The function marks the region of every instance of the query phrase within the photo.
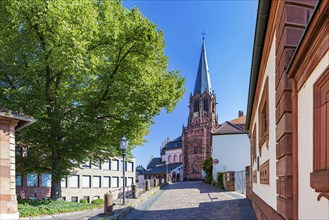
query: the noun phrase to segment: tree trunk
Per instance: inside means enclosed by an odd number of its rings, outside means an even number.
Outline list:
[[[61,181],[56,181],[56,179],[54,178],[52,178],[51,183],[51,199],[56,200],[60,199],[62,197],[61,188]]]
[[[51,166],[52,170],[51,189],[51,199],[56,200],[60,199],[62,197],[61,188],[61,179],[58,175],[60,172],[61,174],[61,169],[59,157],[58,152],[55,148],[53,148],[52,153],[52,159]]]

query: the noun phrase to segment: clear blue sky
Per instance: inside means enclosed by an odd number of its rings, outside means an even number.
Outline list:
[[[165,138],[174,139],[181,135],[183,124],[187,125],[189,95],[193,91],[201,49],[202,38],[201,34],[204,28],[206,34],[205,39],[209,69],[213,89],[217,97],[217,112],[220,123],[236,118],[239,110],[246,111],[252,50],[258,1],[236,0],[189,1],[163,0],[124,0],[123,4],[127,9],[137,6],[142,13],[156,25],[158,29],[164,32],[166,44],[166,54],[169,58],[169,70],[180,70],[181,75],[186,78],[186,93],[171,114],[163,110],[160,115],[155,117],[155,124],[151,126],[149,135],[144,138],[148,141],[144,145],[133,150],[133,154],[136,158],[138,164],[146,166],[152,155],[156,157],[160,157],[160,147]]]

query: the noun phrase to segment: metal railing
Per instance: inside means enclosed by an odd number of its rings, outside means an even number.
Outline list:
[[[235,179],[235,191],[242,193],[242,194],[246,194],[246,171],[244,170],[236,172],[235,173],[234,175]]]
[[[123,189],[125,189],[125,199],[127,204],[131,198],[132,198],[133,193],[132,190],[132,185],[128,186],[118,188],[111,190],[108,191],[112,194],[113,194],[113,203],[116,205],[122,206],[123,204]]]

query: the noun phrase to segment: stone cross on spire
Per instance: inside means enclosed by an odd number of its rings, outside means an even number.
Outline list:
[[[202,37],[203,41],[204,40],[204,36],[207,34],[204,32],[204,28],[203,27],[203,32],[201,33]]]

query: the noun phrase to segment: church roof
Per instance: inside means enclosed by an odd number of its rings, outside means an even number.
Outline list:
[[[213,135],[219,135],[236,134],[247,134],[248,132],[231,123],[227,121],[223,123],[216,132],[213,133]]]
[[[196,93],[203,94],[204,92],[208,92],[210,94],[212,93],[212,89],[211,84],[210,75],[208,67],[207,59],[206,55],[206,51],[205,42],[203,38],[202,45],[200,59],[197,73],[194,90],[194,96]]]
[[[174,170],[180,166],[182,166],[182,163],[172,163],[167,165],[165,164],[164,164],[160,166],[155,167],[147,170],[144,174],[166,174],[168,170],[168,173],[172,172]]]
[[[165,151],[174,149],[178,149],[182,148],[182,137],[180,136],[178,137],[177,138],[173,140],[168,142],[161,150],[161,155],[164,155],[165,153]]]
[[[147,166],[147,169],[153,168],[159,165],[164,164],[166,163],[162,162],[161,161],[161,157],[155,157],[157,158],[152,158]]]

